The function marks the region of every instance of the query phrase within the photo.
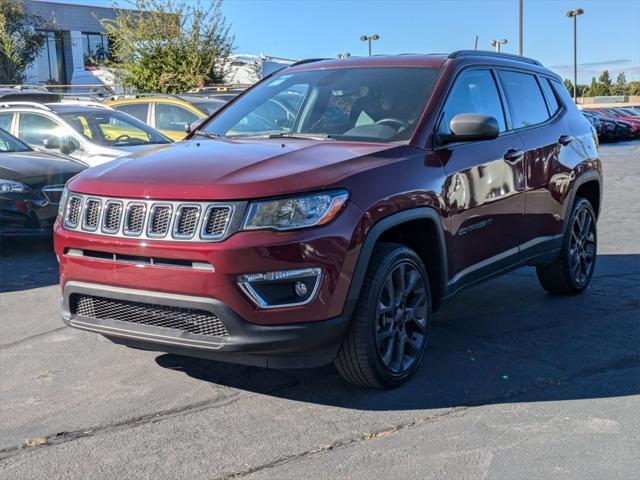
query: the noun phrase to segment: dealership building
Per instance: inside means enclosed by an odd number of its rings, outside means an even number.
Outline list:
[[[109,40],[99,20],[108,19],[115,19],[116,11],[111,8],[75,5],[48,1],[26,0],[30,12],[42,18],[49,29],[42,29],[45,36],[45,43],[37,59],[27,70],[27,83],[32,84],[46,83],[71,84],[74,76],[74,72],[83,72],[87,66],[91,66],[93,60],[100,60],[105,58],[109,51]]]

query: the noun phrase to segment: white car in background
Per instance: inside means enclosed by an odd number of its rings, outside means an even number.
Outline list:
[[[33,148],[40,150],[57,150],[90,166],[95,166],[143,150],[171,143],[170,139],[137,119],[96,102],[75,102],[71,101],[50,103],[22,102],[12,101],[0,104],[0,127],[14,135]]]

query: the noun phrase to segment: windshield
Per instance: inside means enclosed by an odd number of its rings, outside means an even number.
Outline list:
[[[59,116],[72,126],[75,130],[91,141],[100,145],[114,147],[119,147],[150,144],[169,143],[170,140],[148,126],[134,118],[116,111],[95,108],[91,110],[83,110],[72,112],[60,112]]]
[[[400,142],[409,140],[415,130],[441,70],[430,68],[384,68],[344,68],[286,73],[286,71],[256,86],[211,120],[203,129],[207,132],[228,137],[269,136],[307,136],[355,141]]]
[[[0,152],[6,153],[9,152],[20,152],[31,151],[30,147],[11,135],[7,132],[0,128]]]
[[[211,100],[207,101],[191,101],[190,103],[208,115],[212,114],[222,107],[226,102],[222,100]]]

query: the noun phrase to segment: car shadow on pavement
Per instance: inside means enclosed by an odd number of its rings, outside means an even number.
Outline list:
[[[58,265],[53,248],[52,237],[37,238],[23,237],[11,237],[9,238],[0,238],[0,292],[19,291],[59,284],[59,274]]]
[[[360,410],[411,410],[459,407],[511,402],[556,401],[634,395],[640,392],[640,255],[600,255],[592,285],[584,294],[571,297],[550,296],[539,286],[533,269],[524,269],[460,293],[434,316],[430,346],[421,367],[407,385],[393,390],[381,391],[359,388],[344,382],[332,366],[303,370],[274,370],[236,365],[166,354],[159,355],[155,361],[162,367],[180,371],[196,379],[261,394],[305,402]]]

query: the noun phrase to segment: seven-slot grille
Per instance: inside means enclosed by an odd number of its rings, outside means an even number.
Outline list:
[[[180,330],[196,335],[223,337],[228,337],[228,331],[219,318],[212,313],[204,310],[143,303],[89,295],[73,294],[70,300],[71,313],[85,317],[100,320],[113,320],[157,327]]]
[[[233,218],[234,204],[226,204],[195,202],[156,201],[152,200],[108,198],[71,193],[65,209],[64,225],[67,229],[112,236],[179,241],[218,241],[229,235],[229,225]]]

